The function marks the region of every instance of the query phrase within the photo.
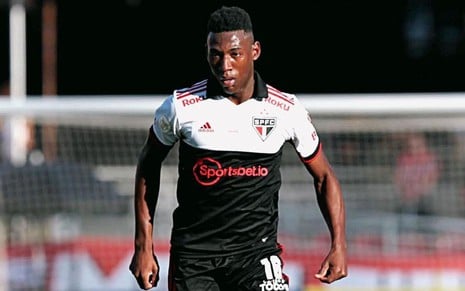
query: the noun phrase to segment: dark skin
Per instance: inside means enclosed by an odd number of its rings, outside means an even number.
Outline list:
[[[153,239],[154,215],[159,193],[161,165],[170,148],[160,143],[155,136],[151,128],[148,137],[141,152],[138,163],[135,180],[135,196],[134,200],[135,214],[135,248],[130,267],[141,289],[147,290],[156,286],[158,282],[159,268],[153,248]],[[222,87],[225,94],[234,104],[239,105],[252,97],[254,88],[254,63],[259,57],[261,53],[261,46],[259,42],[255,41],[252,33],[241,30],[208,34],[206,47],[207,51],[207,59],[212,73]],[[331,247],[315,277],[322,282],[330,283],[347,276],[346,242],[345,231],[345,208],[340,185],[322,149],[316,157],[308,162],[303,162],[306,168],[313,178],[319,206],[329,230],[331,238]]]
[[[153,243],[154,215],[159,193],[160,181],[160,177],[162,162],[168,153],[170,148],[163,145],[158,141],[150,127],[148,136],[140,154],[137,166],[135,178],[135,195],[134,199],[135,217],[135,225],[134,254],[131,261],[130,270],[135,277],[141,289],[147,290],[157,286],[159,275],[159,266],[153,248]]]
[[[254,61],[259,58],[261,51],[261,46],[258,41],[254,41],[253,34],[242,30],[218,33],[210,33],[207,38],[207,59],[212,73],[223,88],[225,93],[234,104],[239,104],[251,98],[253,94],[254,86]]]
[[[343,278],[347,276],[347,251],[345,231],[345,208],[341,188],[339,182],[322,149],[316,158],[308,162],[304,162],[305,167],[314,179],[314,185],[316,192],[318,204],[330,232],[331,242],[331,246],[329,252],[321,264],[319,270],[314,277],[324,283],[330,283]]]

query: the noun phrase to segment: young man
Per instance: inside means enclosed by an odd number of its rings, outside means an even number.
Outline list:
[[[135,249],[130,268],[141,288],[147,290],[157,285],[159,269],[153,247],[153,218],[159,192],[162,161],[175,143],[179,141],[179,163],[177,191],[178,205],[173,214],[169,276],[169,291],[214,291],[267,290],[289,290],[288,279],[284,273],[280,245],[277,239],[278,215],[278,194],[281,183],[279,168],[284,142],[292,143],[306,168],[313,178],[319,205],[331,235],[331,248],[315,277],[327,284],[347,276],[345,224],[345,209],[340,185],[325,156],[316,131],[306,110],[294,95],[282,92],[264,82],[254,68],[254,61],[259,58],[261,51],[260,43],[254,39],[251,20],[247,12],[237,7],[222,7],[211,14],[208,24],[207,58],[211,71],[209,78],[183,89],[174,91],[155,112],[154,122],[150,129],[138,163],[135,181]]]

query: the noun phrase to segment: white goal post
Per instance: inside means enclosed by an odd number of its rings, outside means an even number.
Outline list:
[[[312,113],[320,115],[388,115],[411,114],[459,114],[465,112],[465,93],[407,93],[325,94],[297,94],[307,108],[311,109]],[[157,95],[127,95],[121,96],[117,95],[53,96],[30,96],[22,100],[18,101],[7,96],[0,96],[0,116],[21,114],[39,116],[53,114],[84,114],[91,113],[114,114],[152,114],[154,107],[159,105],[166,95],[155,94]]]
[[[369,128],[377,123],[362,124],[363,119],[385,118],[408,127],[452,127],[462,129],[465,125],[465,93],[403,93],[353,94],[296,94],[313,116],[326,119],[333,119],[331,125],[338,126],[340,130],[355,128]],[[111,96],[106,95],[64,96],[31,96],[19,101],[13,99],[6,96],[0,96],[0,117],[22,116],[41,119],[66,119],[71,120],[75,117],[92,116],[87,122],[105,124],[105,117],[110,116],[130,117],[128,126],[140,125],[141,117],[143,122],[147,116],[152,117],[155,108],[160,105],[165,95],[157,95]],[[435,116],[432,125],[424,122],[424,116]],[[347,117],[358,117],[357,124],[347,123]],[[343,124],[333,122],[344,119]],[[81,117],[79,122],[85,122]]]

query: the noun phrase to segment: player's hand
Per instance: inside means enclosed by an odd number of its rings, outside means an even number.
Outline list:
[[[331,250],[328,255],[322,263],[319,272],[314,277],[324,283],[328,283],[328,284],[345,277],[348,275],[347,268],[346,253],[345,249],[340,248],[336,250]]]
[[[149,254],[141,252],[135,252],[132,258],[129,268],[136,280],[140,288],[144,290],[147,290],[157,286],[159,279],[159,265],[155,254]]]

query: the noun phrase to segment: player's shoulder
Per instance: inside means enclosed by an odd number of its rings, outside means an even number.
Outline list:
[[[280,90],[273,86],[266,83],[266,87],[268,92],[268,97],[264,100],[268,103],[279,109],[281,109],[285,111],[291,111],[295,108],[300,106],[300,104],[296,95],[292,93],[287,92]]]
[[[198,103],[206,98],[207,84],[207,79],[205,79],[195,83],[190,86],[178,89],[175,89],[171,97],[173,100],[173,102],[184,107]]]
[[[203,80],[193,84],[190,86],[177,89],[174,89],[171,94],[167,96],[159,107],[157,111],[172,114],[178,114],[183,111],[195,104],[205,99],[206,94],[207,80]]]

